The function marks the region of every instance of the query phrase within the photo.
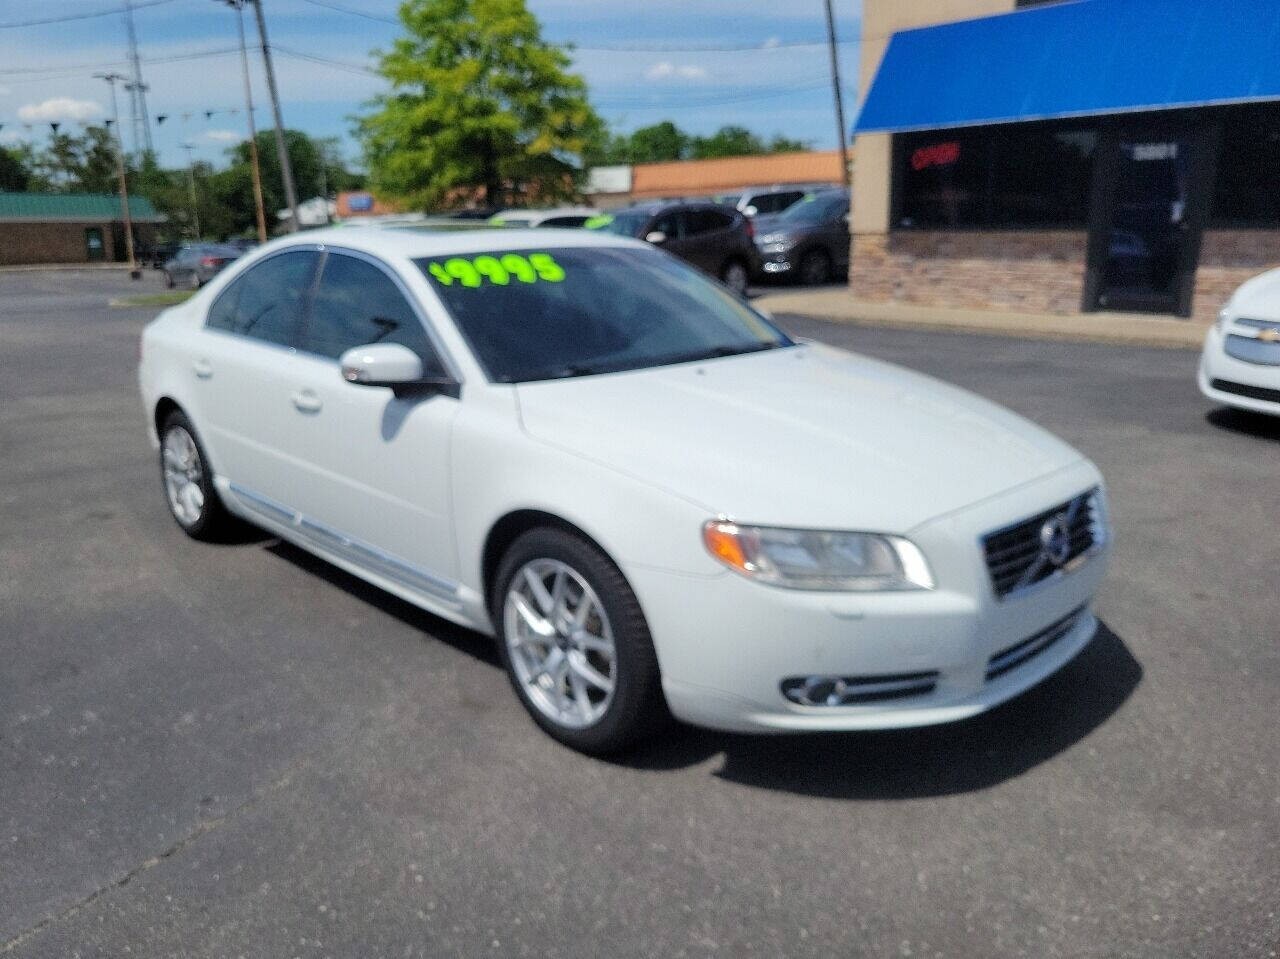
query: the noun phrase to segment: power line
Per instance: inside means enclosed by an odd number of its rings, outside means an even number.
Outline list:
[[[272,46],[279,53],[291,58],[328,66],[358,74],[376,76],[380,76],[378,71],[368,66],[306,53],[283,46],[277,43]]]
[[[574,50],[594,52],[635,52],[658,53],[707,52],[740,52],[827,46],[828,41],[820,39],[809,41],[760,41],[713,44],[587,44],[570,41],[557,45],[570,47]],[[329,0],[305,0],[308,4],[376,22],[399,26],[401,22],[397,17],[375,14]],[[839,43],[853,43],[858,41],[848,40]]]
[[[84,20],[107,16],[119,15],[122,11],[119,6],[102,10],[22,21],[13,21],[0,23],[0,29],[21,28]],[[173,2],[175,0],[138,0],[133,5],[133,9],[139,9],[157,6]]]

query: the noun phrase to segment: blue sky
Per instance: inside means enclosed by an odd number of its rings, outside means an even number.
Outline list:
[[[817,149],[836,146],[822,0],[799,0],[785,4],[717,0],[527,0],[551,42],[576,42],[575,67],[587,80],[594,104],[616,130],[629,130],[668,118],[689,131],[704,133],[729,123],[811,141]],[[108,88],[93,72],[126,71],[124,18],[119,15],[19,27],[15,22],[75,15],[122,7],[122,0],[0,0],[0,143],[47,138],[51,119],[75,126],[111,115]],[[220,163],[228,146],[244,136],[243,95],[238,53],[221,53],[236,44],[234,13],[216,0],[133,0],[150,113],[169,115],[163,126],[151,125],[155,144],[165,164],[184,164],[183,142],[193,143],[196,157]],[[280,48],[276,61],[285,123],[317,136],[340,136],[347,159],[358,164],[358,147],[350,137],[350,119],[383,84],[363,69],[371,63],[370,51],[387,45],[399,28],[370,17],[394,17],[399,0],[263,0],[271,44]],[[860,0],[837,0],[837,29],[842,41],[841,66],[848,111],[855,100]],[[258,128],[269,125],[270,115],[260,57],[251,57]],[[364,18],[325,7],[325,2],[365,12]],[[303,59],[299,54],[341,62],[340,66]],[[252,40],[255,35],[250,10],[245,22]],[[754,49],[709,50],[694,47],[745,47]],[[127,98],[120,96],[121,116],[128,114]]]

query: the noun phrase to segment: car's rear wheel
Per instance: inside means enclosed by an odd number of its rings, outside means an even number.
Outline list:
[[[193,270],[189,282],[190,289],[194,290],[198,290],[202,287],[202,282],[198,273]]]
[[[723,283],[737,294],[745,296],[749,283],[749,272],[745,263],[737,258],[727,262],[722,268],[720,278]]]
[[[799,277],[802,284],[807,285],[817,285],[828,282],[831,276],[832,266],[831,257],[822,249],[808,251],[803,257],[800,264]]]
[[[515,691],[534,720],[550,735],[574,749],[593,754],[613,753],[632,745],[659,727],[667,715],[661,693],[658,667],[647,625],[634,595],[621,572],[596,546],[567,531],[539,527],[520,536],[505,554],[495,578],[492,612],[499,639],[500,653]]]
[[[160,462],[162,482],[171,514],[182,529],[193,538],[203,540],[219,539],[229,532],[234,520],[225,510],[214,488],[208,462],[192,425],[182,411],[174,410],[165,419],[160,432]]]

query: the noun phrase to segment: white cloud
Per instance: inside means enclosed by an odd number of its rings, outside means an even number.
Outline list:
[[[223,129],[214,129],[204,132],[203,137],[208,140],[219,142],[237,142],[244,138],[241,134],[231,130]]]
[[[676,78],[685,79],[704,79],[708,75],[705,68],[692,65],[676,65],[669,61],[659,61],[648,68],[644,74],[646,80],[657,81]]]
[[[779,37],[775,36],[769,36],[762,46],[763,49],[775,49],[779,47],[781,42]]]
[[[100,104],[91,100],[79,100],[66,97],[54,97],[35,104],[26,104],[19,108],[18,117],[25,122],[44,122],[100,119],[104,113]]]

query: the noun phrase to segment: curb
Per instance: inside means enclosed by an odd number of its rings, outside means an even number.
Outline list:
[[[761,296],[753,303],[777,315],[791,314],[826,321],[866,326],[1045,340],[1190,350],[1201,350],[1207,328],[1195,322],[1128,314],[1104,314],[1105,318],[1023,314],[872,303],[842,297],[838,300],[826,294],[811,296],[793,295]]]

